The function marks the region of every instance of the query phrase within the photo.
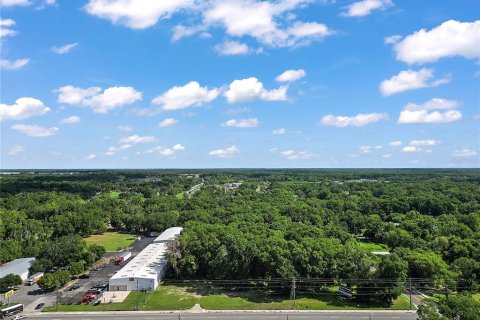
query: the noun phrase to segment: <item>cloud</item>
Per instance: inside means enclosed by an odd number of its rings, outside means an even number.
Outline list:
[[[118,147],[114,147],[114,146],[109,147],[105,153],[105,154],[109,156],[113,156],[114,155],[120,151],[128,149],[132,147],[132,145],[130,144],[123,144]]]
[[[210,156],[214,156],[222,158],[228,158],[234,156],[234,155],[239,153],[240,151],[235,145],[231,145],[233,146],[223,149],[218,149],[210,151],[209,154]]]
[[[345,127],[350,126],[362,126],[373,123],[383,120],[387,120],[389,116],[385,113],[371,113],[369,114],[360,114],[353,116],[337,116],[330,114],[323,117],[320,122],[322,125],[329,126]]]
[[[391,146],[398,146],[402,145],[402,141],[393,141],[388,144]]]
[[[434,87],[450,82],[450,77],[448,76],[441,79],[435,79],[434,74],[434,70],[427,68],[423,68],[419,71],[409,70],[401,71],[399,74],[394,76],[389,79],[383,81],[380,85],[380,91],[384,96],[388,96],[402,92],[412,90],[429,87]]]
[[[29,0],[0,0],[0,6],[3,7],[21,6],[27,6],[31,4]]]
[[[11,156],[15,156],[21,153],[25,152],[25,148],[22,146],[14,146],[8,151],[7,155]]]
[[[244,43],[243,43],[236,41],[231,41],[227,40],[229,41],[224,41],[224,42],[215,46],[215,50],[221,55],[227,56],[236,55],[246,55],[250,53],[251,49]]]
[[[281,74],[276,77],[275,80],[279,82],[291,82],[296,81],[306,76],[307,75],[305,71],[303,69],[299,69],[297,70],[287,70],[285,71]]]
[[[21,68],[29,63],[29,59],[25,59],[19,59],[12,61],[4,59],[1,59],[0,62],[0,68],[3,69],[9,70],[13,70]]]
[[[145,153],[158,153],[164,156],[170,156],[179,151],[181,151],[185,150],[185,147],[181,144],[176,144],[172,147],[166,147],[158,146],[146,151]]]
[[[165,128],[171,126],[172,126],[178,123],[178,120],[177,120],[173,118],[167,118],[163,120],[157,125],[161,128]]]
[[[453,20],[449,20],[434,28],[429,31],[422,29],[402,39],[398,38],[393,41],[393,48],[396,53],[396,59],[411,64],[416,64],[431,63],[443,58],[458,56],[469,59],[480,59],[480,20],[472,22],[461,22]]]
[[[178,0],[160,1],[138,0],[90,0],[85,7],[86,12],[94,16],[108,20],[115,24],[120,24],[133,29],[143,29],[154,26],[160,19],[168,19],[178,11],[194,7],[194,0]]]
[[[409,153],[411,153],[419,151],[419,149],[417,147],[413,146],[406,146],[402,148],[402,152]]]
[[[35,125],[16,124],[18,125],[13,125],[11,128],[20,132],[26,135],[34,137],[46,137],[55,135],[59,133],[59,129],[56,127],[47,128],[36,125]]]
[[[162,110],[175,110],[182,109],[193,106],[198,106],[212,101],[217,98],[219,91],[215,88],[210,90],[206,87],[201,87],[199,83],[195,81],[192,81],[181,87],[177,86],[173,87],[159,96],[153,99],[152,103],[156,105],[161,105]]]
[[[453,109],[461,105],[459,101],[436,98],[434,98],[422,104],[408,103],[401,112],[397,123],[406,124],[433,123],[445,123],[457,121],[462,118],[461,112]],[[447,110],[445,111],[437,111],[439,110]],[[429,111],[434,110],[436,111]]]
[[[286,134],[286,129],[282,128],[278,129],[274,129],[272,132],[272,134],[277,135],[282,135]]]
[[[359,151],[362,153],[371,153],[372,147],[370,146],[361,146],[360,148],[359,146]]]
[[[121,143],[126,144],[139,144],[150,143],[155,141],[155,137],[151,136],[141,136],[137,134],[122,138],[118,141]]]
[[[97,158],[97,155],[95,154],[92,154],[88,155],[84,158],[87,160],[92,160]]]
[[[201,2],[193,0],[148,1],[144,0],[90,0],[84,9],[90,14],[133,29],[142,29],[154,26],[160,19],[168,19],[177,13],[189,13],[193,19],[186,20],[198,22],[190,27],[181,24],[174,27],[172,39],[174,41],[193,34],[210,35],[207,31],[211,28],[222,28],[227,36],[239,38],[248,36],[263,44],[273,47],[283,47],[304,45],[316,40],[320,40],[334,33],[324,24],[317,22],[309,22],[297,21],[294,15],[288,15],[292,11],[304,8],[314,1],[308,0],[288,0],[270,1],[248,0],[228,0],[224,1],[214,0]]]
[[[224,94],[224,95],[229,103],[246,102],[255,100],[274,101],[283,101],[287,100],[287,91],[288,87],[282,86],[277,89],[267,90],[264,88],[263,83],[259,81],[254,77],[250,77],[250,78],[238,80],[234,80],[229,86],[228,90]]]
[[[130,132],[133,131],[133,127],[127,124],[125,125],[119,125],[117,128],[118,130],[126,132]]]
[[[78,45],[78,43],[70,43],[72,44],[68,44],[58,47],[52,47],[52,51],[58,54],[62,55],[67,53]]]
[[[84,106],[87,107],[92,108],[95,113],[106,113],[112,110],[138,101],[142,99],[142,93],[137,91],[132,87],[111,87],[106,89],[102,92],[101,87],[91,87],[85,89],[68,85],[57,89],[58,97],[57,101],[64,104]]]
[[[231,119],[222,124],[222,126],[228,127],[247,128],[258,127],[259,123],[259,122],[257,118],[251,118],[249,119],[241,119],[237,120],[235,119]]]
[[[17,34],[18,33],[14,30],[9,27],[11,27],[15,25],[15,21],[11,19],[4,19],[0,18],[0,39],[7,36],[13,36]]]
[[[61,120],[61,123],[64,124],[75,124],[80,122],[81,121],[80,117],[76,116],[72,116],[65,118]]]
[[[468,148],[463,148],[465,149],[458,149],[453,152],[452,157],[453,157],[455,161],[463,161],[468,160],[472,158],[476,158],[478,156],[478,152]]]
[[[390,154],[382,154],[381,157],[385,159],[391,158],[392,155]]]
[[[305,160],[312,159],[315,155],[306,151],[302,151],[296,152],[292,150],[288,150],[280,152],[281,155],[287,159],[292,160]]]
[[[232,108],[225,111],[225,114],[230,115],[236,115],[250,112],[251,110],[249,108],[245,107],[240,107],[242,108]]]
[[[427,139],[425,140],[414,140],[410,141],[409,145],[412,146],[432,146],[436,145],[440,143],[441,142],[433,139]]]
[[[26,97],[18,98],[13,105],[0,104],[0,121],[7,120],[21,120],[45,114],[51,110],[44,105],[42,101],[34,98]]]
[[[390,0],[364,0],[355,2],[346,7],[347,10],[340,15],[347,17],[361,17],[369,15],[372,11],[381,9],[385,9],[388,7],[393,6],[393,2]]]

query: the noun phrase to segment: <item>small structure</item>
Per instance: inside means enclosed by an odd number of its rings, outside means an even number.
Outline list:
[[[126,262],[132,255],[133,254],[129,251],[126,251],[122,252],[120,256],[119,255],[117,262],[119,263],[117,264],[122,264]]]
[[[234,190],[239,188],[242,184],[243,183],[240,182],[236,183],[228,183],[224,184],[224,187],[225,191],[230,190]]]
[[[9,274],[12,274],[19,275],[23,281],[27,280],[29,272],[29,269],[34,262],[35,262],[35,258],[33,257],[29,257],[27,258],[20,258],[4,264],[0,266],[0,278],[1,278]]]
[[[167,243],[176,239],[181,233],[183,229],[182,227],[174,227],[167,229],[158,236],[153,242],[154,243]]]

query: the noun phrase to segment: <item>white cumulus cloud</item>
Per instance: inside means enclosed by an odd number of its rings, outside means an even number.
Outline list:
[[[0,0],[0,6],[3,7],[20,6],[27,6],[31,4],[29,0]]]
[[[413,146],[406,146],[402,148],[402,152],[409,153],[411,153],[419,151],[419,149],[417,147]]]
[[[109,147],[105,153],[106,155],[111,156],[112,156],[119,152],[119,151],[126,150],[132,147],[132,145],[130,144],[124,144],[117,147],[113,146]]]
[[[146,151],[145,153],[158,153],[164,156],[171,156],[176,153],[176,152],[185,150],[185,147],[181,144],[175,144],[174,146],[170,147],[166,147],[158,146]]]
[[[369,114],[360,114],[353,116],[337,116],[330,114],[323,117],[320,122],[322,125],[329,126],[345,127],[350,126],[362,126],[373,123],[383,120],[387,120],[389,116],[385,113],[371,113]]]
[[[25,152],[25,148],[22,146],[15,146],[13,147],[9,150],[7,154],[10,156],[15,156],[21,153]]]
[[[287,91],[288,87],[282,86],[277,89],[267,90],[264,87],[262,82],[258,81],[258,79],[254,77],[238,80],[234,80],[229,86],[228,90],[224,94],[224,95],[229,103],[247,102],[255,100],[274,101],[283,101],[287,100]]]
[[[398,141],[392,141],[388,144],[391,146],[398,146],[402,145],[402,141],[396,140]]]
[[[26,97],[18,98],[13,105],[0,104],[0,121],[5,120],[21,120],[45,114],[51,110],[44,105],[42,101],[34,98]]]
[[[3,69],[9,70],[13,70],[21,68],[29,63],[29,59],[23,58],[25,59],[19,59],[12,61],[5,59],[1,59],[0,62],[0,68]]]
[[[172,126],[178,123],[178,120],[177,120],[173,118],[167,118],[163,120],[157,125],[161,128],[164,128]]]
[[[450,82],[450,76],[443,77],[445,78],[436,79],[434,75],[434,70],[429,68],[423,68],[418,71],[412,70],[408,70],[402,71],[398,74],[394,76],[389,79],[383,81],[380,85],[380,91],[384,96],[388,96],[402,92],[412,90],[429,87],[435,87]]]
[[[222,124],[222,126],[228,127],[247,128],[258,127],[259,123],[259,122],[257,118],[251,118],[249,119],[241,119],[237,120],[235,119],[231,119]]]
[[[221,55],[229,56],[234,55],[244,55],[248,54],[252,51],[251,50],[247,44],[236,41],[224,41],[224,42],[215,46],[215,50]]]
[[[410,141],[409,145],[414,146],[432,146],[436,145],[441,142],[433,139],[426,139],[424,140],[414,140]]]
[[[151,136],[141,136],[137,134],[135,134],[130,136],[121,138],[119,141],[120,143],[127,144],[137,144],[150,143],[155,141],[155,137]]]
[[[15,21],[11,19],[4,19],[0,18],[0,39],[4,38],[2,37],[13,36],[17,34],[17,32],[11,28],[12,27],[15,25]]]
[[[95,154],[92,154],[88,155],[84,158],[87,160],[92,160],[97,158],[97,155]]]
[[[444,22],[440,25],[428,31],[424,29],[422,29],[402,39],[398,38],[391,42],[396,53],[396,59],[411,64],[431,63],[443,58],[458,56],[469,59],[480,59],[480,19],[473,22],[462,22],[453,20],[449,20]]]
[[[454,109],[461,105],[459,101],[436,98],[434,98],[422,104],[408,103],[401,112],[397,123],[406,124],[435,123],[445,123],[457,121],[461,119],[462,115],[460,111]]]
[[[127,124],[123,125],[119,125],[117,128],[118,130],[126,132],[130,132],[133,131],[133,127]]]
[[[176,86],[163,93],[162,95],[158,96],[152,100],[152,103],[156,105],[160,105],[163,110],[175,110],[182,109],[193,106],[198,106],[212,101],[217,98],[219,91],[215,88],[210,90],[206,87],[201,87],[199,83],[195,81],[192,81],[183,86]]]
[[[61,120],[61,123],[64,124],[75,124],[80,122],[81,120],[81,118],[77,116],[72,116],[65,118]]]
[[[115,24],[120,24],[135,29],[143,29],[154,26],[160,19],[168,19],[177,11],[194,7],[194,0],[176,0],[162,1],[140,0],[90,0],[85,7],[86,13],[108,20]]]
[[[281,74],[276,77],[275,80],[279,82],[291,82],[296,81],[306,76],[307,74],[303,69],[300,69],[296,70],[287,70],[285,71]]]
[[[465,160],[469,158],[474,158],[478,156],[478,152],[474,150],[467,148],[463,148],[465,149],[458,149],[454,151],[452,155],[455,160]]]
[[[16,124],[18,125],[13,125],[11,128],[20,132],[26,135],[34,137],[46,137],[55,135],[59,133],[59,129],[56,127],[47,128],[36,125],[35,125]]]
[[[218,149],[210,151],[209,154],[210,156],[214,156],[222,158],[228,158],[234,156],[234,155],[239,153],[240,151],[235,145],[231,145],[233,146],[223,149]]]
[[[58,97],[57,101],[62,104],[77,105],[91,108],[96,113],[106,113],[112,110],[123,106],[132,104],[142,99],[142,93],[137,91],[132,87],[111,87],[106,89],[102,92],[101,87],[90,87],[85,89],[68,85],[69,86],[64,86],[57,89]]]
[[[375,10],[384,9],[393,5],[393,2],[390,0],[363,0],[361,1],[355,2],[346,7],[346,11],[341,14],[342,16],[351,17],[362,17],[371,14],[371,12]]]
[[[70,44],[66,44],[62,46],[58,47],[52,47],[52,51],[58,54],[62,55],[67,53],[78,45],[78,43],[72,43]]]
[[[280,152],[281,155],[287,159],[292,160],[305,160],[312,159],[315,155],[306,151],[301,151],[297,152],[293,150],[288,150]]]
[[[277,135],[282,135],[286,134],[286,129],[282,128],[278,128],[280,129],[274,129],[272,132],[272,134]]]

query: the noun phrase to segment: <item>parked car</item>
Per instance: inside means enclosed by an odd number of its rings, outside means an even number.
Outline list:
[[[45,304],[43,303],[39,303],[35,308],[35,310],[38,310],[44,307]]]
[[[84,274],[83,274],[78,277],[81,279],[89,279],[90,278],[90,274],[88,273]]]
[[[72,285],[71,288],[72,290],[76,290],[80,288],[80,285],[76,284]]]

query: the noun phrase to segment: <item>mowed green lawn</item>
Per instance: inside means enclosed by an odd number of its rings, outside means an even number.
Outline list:
[[[136,238],[136,235],[114,232],[104,232],[106,233],[95,235],[90,236],[84,239],[89,244],[96,244],[104,247],[107,252],[113,252],[118,251],[118,248],[127,248],[131,246],[134,242]]]
[[[370,304],[361,304],[354,301],[343,299],[335,295],[324,295],[312,297],[299,297],[295,302],[284,297],[250,294],[244,294],[240,296],[229,296],[225,294],[201,295],[193,293],[188,287],[166,286],[160,286],[148,299],[147,304],[142,304],[148,297],[149,293],[138,293],[132,292],[123,303],[103,304],[98,306],[86,305],[63,305],[59,306],[59,311],[111,311],[134,310],[138,300],[139,310],[184,310],[192,308],[197,302],[203,309],[214,310],[291,310],[295,309],[304,310],[330,310],[363,309],[380,309],[407,310],[409,306],[408,298],[402,295],[390,306]],[[45,311],[53,311],[55,310],[49,309]]]
[[[371,242],[358,242],[358,246],[363,249],[367,250],[371,252],[387,252],[389,251],[387,246],[384,244],[377,243]]]

